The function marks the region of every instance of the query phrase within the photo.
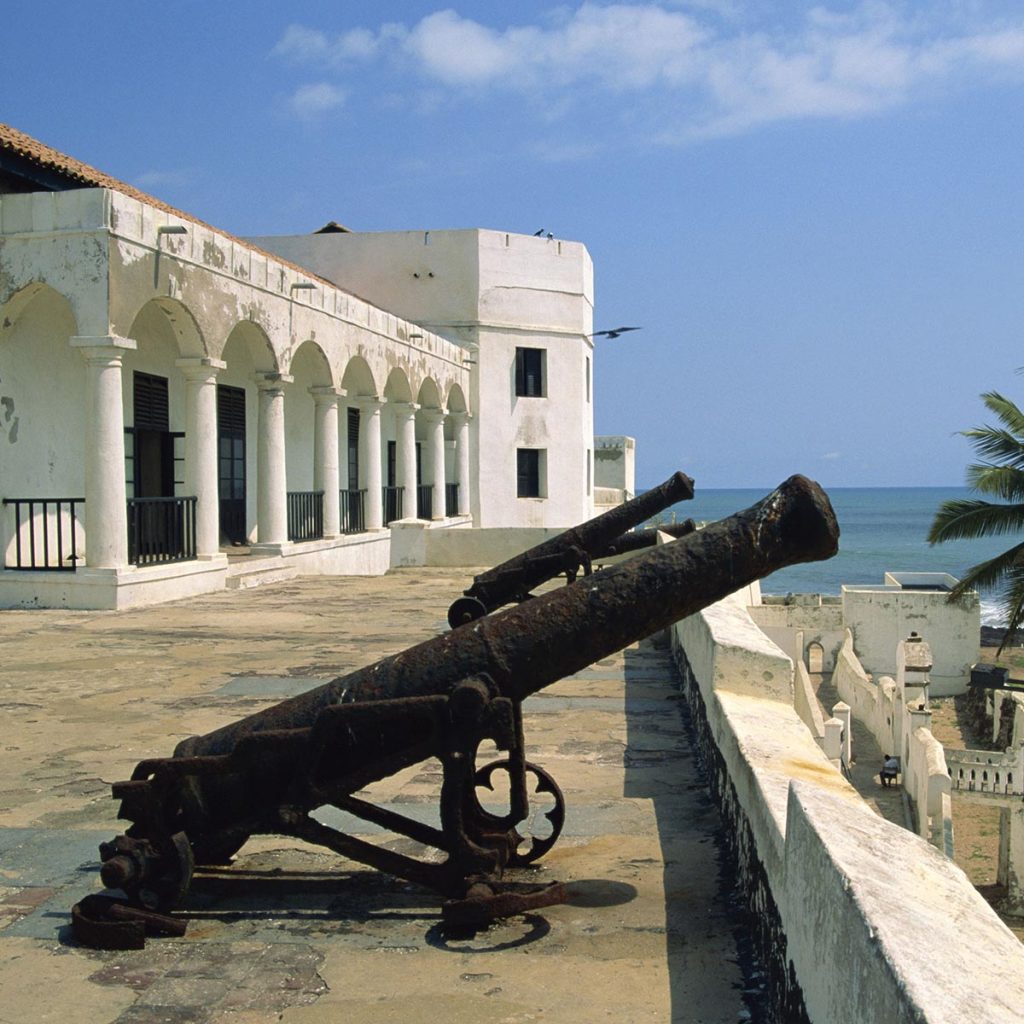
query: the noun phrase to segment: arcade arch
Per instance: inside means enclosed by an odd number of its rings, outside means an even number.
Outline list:
[[[34,536],[38,543],[38,556],[51,568],[71,568],[84,554],[84,509],[65,503],[27,506],[16,502],[20,499],[81,499],[85,494],[86,361],[68,347],[78,328],[70,302],[51,286],[35,283],[14,294],[0,309],[0,498],[12,503],[1,509],[0,541],[6,566],[18,565],[18,539],[27,565],[37,556],[29,547]]]

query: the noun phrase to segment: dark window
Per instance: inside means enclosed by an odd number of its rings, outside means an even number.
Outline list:
[[[360,414],[360,409],[349,407],[347,413],[348,478],[348,490],[358,490],[359,484],[359,470],[358,459]]]
[[[168,378],[135,371],[134,376],[134,426],[137,431],[146,431],[165,432],[169,431],[168,398]]]
[[[161,497],[174,495],[174,438],[169,429],[169,391],[167,378],[136,371],[133,376],[132,480],[134,497]]]
[[[391,487],[397,486],[397,443],[394,441],[387,441],[386,486]]]
[[[246,508],[246,394],[243,388],[217,384],[219,511],[221,532],[232,545],[244,545],[248,538]]]
[[[531,348],[524,348],[516,347],[515,376],[515,392],[517,396],[528,397],[543,397],[544,393],[543,369],[544,363],[544,350]]]
[[[517,497],[541,497],[541,449],[517,449]]]

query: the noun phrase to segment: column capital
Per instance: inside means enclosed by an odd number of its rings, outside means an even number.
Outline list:
[[[293,383],[295,377],[275,371],[257,371],[254,376],[255,381],[258,388],[263,391],[272,392],[276,390],[280,390],[284,385]]]
[[[315,403],[319,404],[344,397],[345,391],[332,385],[316,385],[308,387],[308,392],[313,398]]]
[[[69,339],[69,345],[79,350],[88,361],[115,361],[119,364],[125,351],[135,350],[137,346],[137,341],[133,339],[112,335],[106,336],[74,336]]]
[[[428,425],[435,425],[443,422],[445,415],[443,410],[435,408],[426,408],[421,410],[421,417]]]
[[[369,407],[374,406],[379,410],[384,403],[384,399],[378,394],[350,394],[348,397],[349,406]]]
[[[421,408],[418,404],[411,402],[403,402],[387,399],[388,406],[394,409],[396,415],[412,417]]]
[[[472,414],[467,411],[454,411],[447,414],[450,419],[457,425],[461,425],[467,423],[473,419]]]
[[[176,360],[175,364],[187,379],[201,381],[214,379],[219,372],[226,368],[226,362],[208,357],[184,357]]]

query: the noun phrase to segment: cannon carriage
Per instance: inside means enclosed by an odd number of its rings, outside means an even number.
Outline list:
[[[102,905],[76,906],[76,931],[91,944],[139,943],[145,926],[159,931],[186,893],[195,868],[225,863],[254,834],[296,836],[401,878],[428,886],[445,897],[444,918],[449,926],[478,927],[493,919],[560,902],[565,896],[559,884],[522,887],[501,880],[507,868],[533,863],[556,843],[566,809],[554,778],[526,758],[521,704],[529,695],[787,565],[830,557],[837,550],[838,528],[826,495],[808,479],[794,476],[752,508],[500,612],[466,622],[455,629],[205,735],[183,740],[170,757],[140,761],[131,778],[112,787],[128,829],[100,849],[103,884],[124,894]],[[431,757],[442,763],[438,828],[358,797],[364,787]],[[312,813],[327,804],[416,841],[435,853],[422,859],[381,847],[322,823]],[[544,836],[528,836],[523,826],[538,795],[551,803]],[[500,774],[507,778],[509,796],[504,813],[494,813],[480,797]],[[505,756],[478,769],[477,754],[487,740]]]

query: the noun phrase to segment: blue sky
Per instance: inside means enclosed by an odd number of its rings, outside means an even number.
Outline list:
[[[971,449],[955,431],[986,420],[978,394],[996,388],[1024,403],[1024,232],[1024,4],[983,0],[776,3],[765,0],[551,3],[293,2],[80,5],[42,1],[5,9],[0,119],[236,234],[301,233],[334,218],[359,231],[484,226],[582,240],[596,261],[596,329],[636,323],[644,330],[599,344],[595,365],[596,430],[637,436],[639,483],[651,485],[681,467],[705,487],[769,486],[798,471],[831,486],[960,484]]]

